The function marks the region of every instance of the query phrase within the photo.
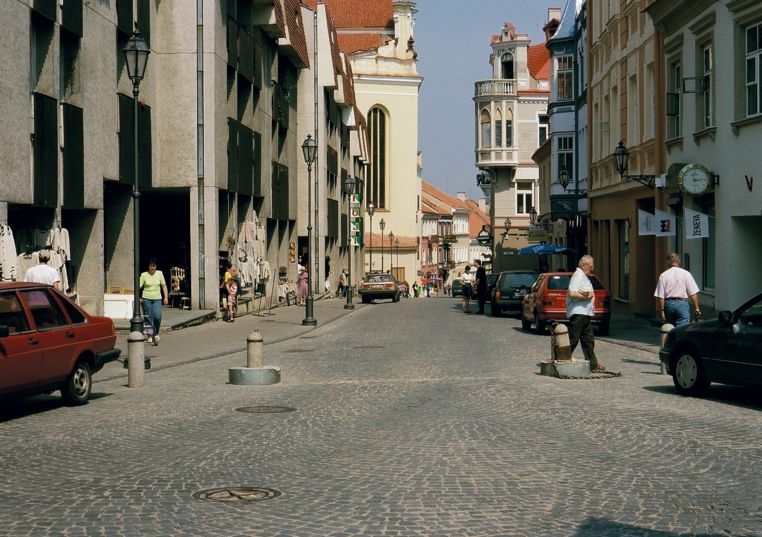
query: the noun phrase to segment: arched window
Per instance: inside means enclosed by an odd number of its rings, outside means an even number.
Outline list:
[[[380,107],[375,107],[370,110],[368,117],[368,126],[370,146],[370,154],[371,162],[369,179],[367,187],[367,202],[371,201],[375,204],[376,208],[383,209],[387,208],[386,203],[387,173],[388,143],[388,123],[386,114]]]
[[[515,79],[514,56],[512,52],[505,52],[501,57],[501,79]]]
[[[505,127],[505,147],[513,147],[513,112],[509,108],[506,114]]]
[[[494,123],[495,143],[495,147],[499,148],[502,147],[504,142],[503,135],[502,113],[498,108],[495,113]]]
[[[491,133],[490,114],[485,108],[480,115],[480,148],[485,149],[492,147],[491,138]]]

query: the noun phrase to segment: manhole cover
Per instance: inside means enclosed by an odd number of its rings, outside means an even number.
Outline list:
[[[220,502],[245,502],[262,501],[278,497],[282,494],[274,489],[262,487],[221,487],[203,490],[194,493],[193,497],[197,499]]]
[[[278,413],[291,412],[296,411],[296,408],[284,406],[246,406],[237,408],[236,411],[242,412],[253,413]]]

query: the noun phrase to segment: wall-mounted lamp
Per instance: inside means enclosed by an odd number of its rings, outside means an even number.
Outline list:
[[[565,168],[562,168],[559,173],[559,181],[565,192],[570,182],[570,175],[569,171]]]
[[[653,175],[625,175],[628,168],[629,152],[623,142],[624,141],[620,141],[615,149],[613,154],[616,169],[619,174],[621,179],[626,182],[636,181],[650,188],[662,188],[666,187],[666,175],[657,176]]]

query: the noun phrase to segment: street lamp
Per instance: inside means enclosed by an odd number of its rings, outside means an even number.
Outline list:
[[[384,272],[384,263],[383,248],[384,250],[383,241],[383,234],[385,227],[385,222],[383,218],[379,221],[379,225],[381,232],[381,272]]]
[[[367,206],[367,212],[370,218],[369,233],[369,272],[373,271],[372,255],[373,251],[372,244],[372,237],[373,233],[372,228],[372,220],[375,210],[375,206],[371,200]]]
[[[302,145],[304,159],[308,167],[308,201],[307,205],[308,213],[307,217],[308,245],[308,258],[310,263],[314,266],[313,260],[312,225],[311,220],[312,212],[312,186],[311,182],[312,172],[312,165],[315,161],[317,149],[317,142],[309,133]],[[317,322],[313,315],[312,267],[307,266],[308,278],[308,295],[306,299],[305,317],[302,321],[303,325],[315,326]]]
[[[531,207],[529,214],[530,220],[530,224],[533,225],[536,223],[538,214],[535,208]]]
[[[397,238],[395,238],[396,256],[396,264],[399,268],[399,239]]]
[[[354,309],[354,306],[352,302],[352,286],[351,282],[352,272],[352,253],[351,222],[351,197],[354,193],[356,183],[354,177],[348,174],[347,175],[343,183],[344,192],[347,196],[347,202],[348,214],[347,243],[348,269],[347,280],[345,283],[346,303],[343,309]]]
[[[569,171],[565,168],[562,168],[559,173],[559,181],[565,192],[570,182],[570,175]]]
[[[623,141],[620,141],[615,149],[613,155],[616,169],[619,174],[621,179],[626,182],[635,181],[652,188],[656,186],[656,176],[652,175],[626,175],[628,167],[629,156],[629,152]]]
[[[506,217],[504,221],[504,236],[508,236],[510,230],[512,225],[512,220],[508,217]]]
[[[137,28],[131,36],[123,50],[128,76],[132,83],[133,97],[134,130],[133,165],[133,241],[134,275],[133,316],[130,322],[130,340],[135,343],[128,344],[128,386],[140,387],[143,383],[142,375],[145,367],[150,367],[150,362],[146,363],[144,356],[143,322],[140,309],[140,261],[139,257],[140,245],[139,202],[140,195],[138,173],[138,118],[139,86],[145,74],[148,56],[151,52]]]
[[[393,245],[394,235],[392,231],[390,230],[388,237],[389,237],[390,245],[390,271],[392,271],[393,267],[393,261],[392,257],[393,249],[392,251]]]

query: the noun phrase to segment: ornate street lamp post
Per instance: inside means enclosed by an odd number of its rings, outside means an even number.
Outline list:
[[[370,201],[367,206],[367,212],[370,218],[369,233],[369,267],[368,272],[371,272],[373,269],[372,256],[373,252],[372,241],[372,237],[373,233],[372,228],[372,219],[375,211],[375,207],[374,202]]]
[[[398,268],[399,266],[399,239],[397,238],[395,238],[396,256],[396,264]]]
[[[128,41],[123,51],[129,78],[132,82],[133,96],[134,129],[133,166],[134,181],[132,194],[133,200],[133,249],[134,271],[133,316],[130,322],[130,342],[128,346],[128,387],[141,387],[143,383],[143,374],[146,366],[150,367],[150,362],[145,364],[144,351],[143,322],[141,312],[139,284],[140,280],[140,260],[139,255],[140,245],[139,204],[138,144],[139,140],[138,131],[138,118],[139,86],[144,76],[150,51],[137,28]]]
[[[392,271],[393,267],[393,258],[392,260],[393,249],[392,251],[393,245],[394,235],[392,231],[390,230],[388,237],[389,237],[390,247],[390,272]]]
[[[346,302],[343,309],[354,309],[354,306],[352,302],[352,255],[353,249],[351,233],[351,198],[354,193],[356,183],[354,177],[348,174],[343,183],[344,192],[347,196],[347,202],[348,214],[347,243],[348,271],[346,283],[345,284]]]
[[[532,225],[536,224],[538,214],[536,209],[532,206],[529,213],[530,223]]]
[[[384,272],[384,253],[383,255],[384,244],[383,246],[384,238],[383,234],[385,227],[385,222],[383,218],[379,221],[379,225],[381,232],[381,272]]]
[[[317,142],[309,133],[302,145],[304,159],[308,167],[308,194],[307,207],[308,255],[309,263],[314,266],[312,235],[312,225],[311,221],[312,211],[312,186],[311,182],[312,172],[312,165],[315,160],[317,148]],[[313,316],[313,312],[312,267],[307,266],[308,278],[308,295],[306,299],[305,313],[305,317],[302,321],[303,325],[315,326],[318,322]]]

